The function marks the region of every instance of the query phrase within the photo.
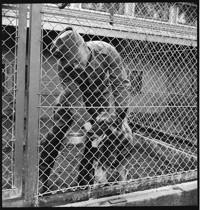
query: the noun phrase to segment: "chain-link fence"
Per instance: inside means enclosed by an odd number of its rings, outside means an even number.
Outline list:
[[[34,23],[41,28],[41,45],[40,54],[41,60],[37,59],[29,62],[40,64],[39,93],[32,83],[29,87],[29,94],[30,98],[36,93],[39,98],[38,110],[40,116],[33,116],[35,124],[31,124],[33,119],[29,119],[27,128],[31,129],[27,138],[37,138],[38,153],[36,158],[38,175],[34,192],[37,199],[41,196],[63,192],[69,195],[65,200],[72,202],[79,200],[133,191],[150,187],[155,187],[196,178],[197,164],[197,60],[196,28],[197,13],[195,4],[177,3],[69,3],[65,4],[43,4],[41,12],[42,22]],[[10,118],[15,110],[14,105],[10,106],[6,100],[15,101],[15,91],[6,91],[3,96],[3,115],[4,119],[3,124],[3,151],[9,146],[9,153],[3,152],[3,183],[4,189],[9,183],[6,173],[12,174],[13,158],[13,146],[8,143],[14,138],[14,118]],[[109,107],[110,117],[115,110],[116,101],[120,103],[118,110],[128,109],[122,131],[117,129],[113,124],[103,124],[90,136],[82,126],[89,121],[94,125],[101,111]],[[7,34],[3,40],[3,45],[6,50],[3,54],[4,61],[8,61],[9,66],[16,61],[15,47],[16,41],[10,46],[7,41],[12,39],[17,29],[5,23],[2,30]],[[3,71],[3,90],[10,90],[7,85],[14,84],[15,69],[9,76],[6,65]],[[32,71],[29,81],[38,80]],[[34,160],[28,167],[35,169]],[[10,21],[9,16],[5,14],[4,20]],[[127,104],[116,98],[127,99]],[[132,135],[126,135],[130,126]],[[34,151],[25,161],[34,157]],[[12,60],[7,58],[8,54],[12,54]],[[35,149],[33,144],[27,148]],[[34,133],[34,137],[30,137],[30,132]],[[83,66],[86,74],[82,72]],[[34,71],[38,70],[30,67]],[[62,9],[57,8],[61,5]]]
[[[2,10],[2,78],[2,147],[2,185],[3,193],[2,198],[5,199],[17,197],[21,195],[22,191],[23,146],[24,136],[24,89],[24,80],[25,76],[24,72],[25,64],[25,56],[24,45],[26,51],[26,20],[21,15],[24,9],[23,5],[4,4]]]
[[[175,20],[172,14],[177,14],[176,24],[187,24],[195,27],[196,15],[195,5],[176,4],[160,3],[114,4],[95,3],[85,4],[67,4],[63,10],[59,10],[56,5],[43,5],[42,35],[43,39],[40,96],[40,139],[44,140],[54,125],[55,100],[61,92],[66,79],[65,74],[58,74],[57,58],[49,52],[52,43],[60,45],[57,36],[64,40],[66,35],[58,34],[70,26],[87,41],[94,41],[107,42],[115,47],[122,57],[124,67],[131,83],[128,119],[134,134],[134,150],[125,148],[128,153],[132,153],[124,163],[125,156],[121,157],[123,166],[128,168],[128,180],[133,182],[138,179],[145,179],[156,177],[171,176],[188,171],[196,171],[196,148],[197,144],[196,99],[197,50],[195,46],[188,45],[183,43],[175,44],[173,40],[179,36],[163,29],[158,21],[166,22],[170,25]],[[52,149],[59,150],[49,177],[48,188],[50,192],[63,191],[69,191],[79,189],[78,177],[81,161],[84,157],[84,144],[73,145],[69,143],[70,136],[65,135],[60,148],[54,144]],[[162,36],[158,43],[154,38],[141,38],[140,31],[148,35],[149,28],[145,25],[135,30],[130,18],[124,26],[123,14],[125,19],[129,15],[141,19],[157,20],[151,23],[152,29],[161,27],[155,33]],[[109,154],[105,159],[106,174],[107,178],[99,171],[101,183],[113,185],[119,176],[117,167],[106,167],[106,161],[111,161]],[[74,123],[66,132],[81,132],[78,124]],[[78,114],[82,106],[87,109],[87,100],[73,111]],[[68,50],[78,59],[74,48],[73,40]],[[67,108],[65,102],[57,101],[65,109]],[[57,118],[61,118],[62,112],[57,111]],[[77,88],[73,88],[71,93],[76,95]],[[91,96],[98,97],[94,89]],[[184,13],[186,20],[179,21]],[[72,76],[69,80],[73,81],[77,79]],[[45,151],[44,145],[39,156]],[[39,191],[44,186],[40,182]],[[78,121],[85,120],[83,115]],[[91,87],[92,83],[88,85],[87,91]],[[50,151],[46,156],[54,154]],[[62,98],[66,94],[64,89]],[[112,26],[109,25],[112,18]],[[131,38],[133,32],[135,38]],[[125,155],[122,150],[121,156]],[[64,52],[60,57],[65,56]],[[110,146],[106,145],[109,151]],[[183,11],[183,7],[188,8]],[[114,11],[110,14],[113,7]],[[111,102],[110,107],[114,106]]]
[[[15,137],[14,132],[15,124],[14,120],[15,116],[16,84],[16,67],[17,57],[16,52],[17,44],[16,40],[17,32],[16,28],[10,26],[11,24],[17,26],[17,22],[16,17],[18,17],[18,14],[16,10],[8,9],[7,14],[3,13],[3,17],[10,13],[15,17],[7,17],[3,20],[8,22],[8,25],[2,25],[2,32],[3,36],[2,41],[3,48],[2,65],[3,63],[2,70],[2,138],[2,151],[3,149],[2,158],[2,186],[3,190],[12,189],[14,184],[13,182],[14,176],[14,146]]]

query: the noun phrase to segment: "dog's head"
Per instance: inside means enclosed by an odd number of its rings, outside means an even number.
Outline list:
[[[60,32],[57,37],[53,40],[50,50],[55,57],[62,60],[67,61],[67,66],[71,66],[74,68],[84,68],[87,62],[87,50],[86,44],[81,36],[71,27],[67,27],[67,28]]]
[[[94,124],[88,133],[92,142],[93,146],[98,148],[99,154],[98,152],[99,158],[98,156],[99,159],[102,164],[112,168],[113,167],[117,167],[126,157],[131,155],[133,147],[133,146],[130,141],[127,137],[123,130],[119,129],[117,129],[113,122],[101,121],[99,121]]]

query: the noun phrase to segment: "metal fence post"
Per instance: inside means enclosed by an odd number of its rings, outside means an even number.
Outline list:
[[[109,21],[110,25],[113,25],[114,21],[114,3],[110,3],[109,11],[110,15],[110,23]]]
[[[19,18],[18,39],[17,60],[17,81],[16,102],[16,124],[15,131],[16,135],[15,148],[15,159],[14,180],[14,184],[20,196],[22,192],[22,178],[23,156],[23,152],[24,130],[24,121],[25,99],[25,75],[26,53],[26,45],[27,23],[27,4],[20,4],[19,7]]]
[[[37,109],[38,103],[39,84],[40,70],[40,55],[41,33],[41,12],[42,4],[30,4],[30,20],[29,43],[29,82],[28,105],[28,117],[27,150],[26,159],[27,163],[26,170],[27,170],[26,174],[25,185],[25,198],[29,203],[33,202],[36,190],[37,176],[38,167],[37,160],[38,162],[37,152],[38,130],[38,107]]]

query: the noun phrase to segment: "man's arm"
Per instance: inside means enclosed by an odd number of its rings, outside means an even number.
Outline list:
[[[81,126],[86,122],[90,120],[91,117],[87,111],[83,100],[83,95],[78,84],[73,79],[66,75],[62,74],[61,82],[63,91],[61,93],[58,99],[57,98],[57,103],[61,104],[61,106],[68,107],[73,118],[77,123]],[[63,70],[62,66],[59,65],[58,68],[58,73],[59,73]]]
[[[115,113],[111,114],[104,112],[99,115],[96,120],[99,121],[103,121],[105,120],[119,128],[122,128],[122,126],[126,117],[128,109],[129,102],[130,96],[129,87],[130,89],[130,83],[127,77],[127,75],[123,66],[122,62],[121,57],[114,47],[111,46],[107,47],[108,52],[106,60],[108,64],[109,74],[109,78],[112,89],[113,101],[114,99],[115,107]]]
[[[113,97],[115,102],[116,109],[116,113],[122,116],[123,116],[123,111],[127,111],[127,109],[126,109],[129,104],[130,94],[129,90],[130,86],[130,83],[127,77],[126,71],[125,70],[123,66],[121,57],[114,47],[112,47],[110,53],[108,61],[109,63],[110,83],[111,83],[113,93]]]

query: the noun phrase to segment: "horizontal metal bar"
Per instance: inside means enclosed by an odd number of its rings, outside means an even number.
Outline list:
[[[178,149],[174,146],[169,144],[162,141],[160,141],[155,138],[149,138],[142,135],[138,133],[136,133],[137,135],[147,140],[147,141],[154,142],[156,144],[158,144],[172,150],[177,152],[179,153],[183,153],[184,155],[192,157],[196,160],[197,160],[197,155],[191,154],[189,154],[189,153],[182,150]]]
[[[150,95],[159,95],[160,97],[168,95],[166,96],[179,96],[188,97],[192,97],[197,98],[197,93],[193,95],[191,94],[186,94],[188,95],[184,94],[175,93],[165,92],[143,92],[145,93],[136,94],[141,96],[145,95],[143,96]],[[37,95],[41,95],[46,97],[51,96],[59,96],[60,94],[60,92],[58,92],[54,94],[52,93],[53,94],[40,93],[42,92],[38,93],[37,94]],[[142,71],[143,70],[139,71],[142,72]],[[134,94],[133,97],[135,96]],[[41,80],[42,82],[42,79]]]
[[[72,109],[81,108],[113,108],[111,107],[116,108],[116,106],[98,106],[99,107],[91,106],[86,106],[88,107],[84,106],[58,106],[52,105],[54,106],[37,106],[37,108],[74,108]],[[131,106],[117,106],[118,107],[125,108],[125,107],[129,108]]]
[[[51,106],[37,106],[37,108],[46,108],[44,109],[49,108],[74,108],[74,109],[77,108],[115,108],[117,107],[116,106],[97,106],[99,107],[91,106],[77,106],[79,107],[75,106],[77,107],[71,106],[57,106],[53,105]],[[118,107],[123,108],[146,108],[144,107],[151,108],[197,108],[197,106],[117,106]]]
[[[20,196],[20,191],[19,193],[18,189],[12,189],[4,190],[3,188],[2,193],[2,200],[6,200],[16,198]]]
[[[108,20],[102,22],[103,19],[105,19],[105,15],[102,16],[101,21],[92,21],[92,27],[85,23],[83,17],[79,19],[80,15],[78,16],[76,11],[68,11],[69,15],[73,12],[72,19],[74,17],[73,26],[79,33],[83,33],[88,32],[88,34],[105,36],[104,35],[109,33],[111,37],[110,30],[115,31],[115,37],[122,38],[126,37],[132,39],[136,39],[165,43],[177,44],[184,45],[192,46],[197,46],[197,40],[196,28],[190,28],[191,30],[189,31],[183,27],[179,27],[169,24],[164,24],[163,22],[155,24],[155,22],[151,22],[147,20],[141,20],[133,18],[124,18],[119,20],[124,23],[120,24],[117,24],[111,27],[113,28],[108,27],[107,21],[109,23],[109,14],[108,16]],[[57,23],[59,22],[63,24],[67,24],[67,20],[64,19],[63,15],[59,17],[59,15],[51,13],[53,17],[49,22],[50,18],[46,16],[46,21],[44,20],[45,23],[51,23],[45,25],[45,29],[50,29],[53,27],[59,27]],[[93,19],[94,15],[88,13],[87,18]],[[131,25],[123,24],[129,22]],[[115,20],[119,19],[119,17],[115,17]],[[45,11],[44,19],[47,13]],[[80,24],[83,26],[80,28]],[[62,28],[60,25],[60,31]],[[131,33],[126,34],[130,31]],[[140,36],[137,35],[140,34]],[[153,32],[152,30],[153,27]]]

